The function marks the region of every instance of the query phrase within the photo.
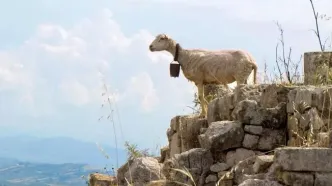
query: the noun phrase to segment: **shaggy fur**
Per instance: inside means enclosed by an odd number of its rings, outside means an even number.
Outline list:
[[[206,116],[207,103],[204,97],[203,86],[206,84],[224,84],[228,89],[227,85],[236,81],[237,85],[242,84],[247,84],[247,80],[253,69],[254,71],[254,84],[256,84],[257,65],[254,59],[248,52],[241,50],[219,50],[215,51],[199,49],[185,49],[179,46],[178,53],[178,62],[181,66],[184,76],[190,81],[194,82],[198,89],[198,94],[202,110],[200,116]],[[176,41],[164,34],[159,34],[150,45],[149,48],[151,52],[160,51],[167,51],[174,56],[176,48]]]

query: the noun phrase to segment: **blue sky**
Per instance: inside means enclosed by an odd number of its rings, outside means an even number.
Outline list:
[[[272,0],[268,1],[254,0],[208,0],[204,3],[197,0],[125,0],[118,1],[90,0],[52,0],[8,1],[0,0],[0,42],[0,136],[25,134],[42,137],[66,136],[85,141],[104,143],[115,146],[112,123],[105,120],[98,121],[99,117],[107,115],[107,107],[101,108],[104,99],[101,95],[103,90],[101,77],[104,77],[118,109],[119,119],[115,113],[116,132],[119,144],[123,144],[123,140],[128,140],[144,148],[153,148],[157,145],[167,145],[166,130],[169,126],[171,118],[179,114],[187,114],[192,111],[185,106],[191,106],[195,87],[182,76],[177,79],[169,77],[168,64],[173,58],[166,53],[150,53],[147,46],[158,33],[166,33],[176,40],[186,48],[203,48],[210,49],[239,48],[247,50],[253,54],[259,66],[259,71],[263,72],[264,60],[271,71],[275,58],[275,46],[278,41],[279,33],[273,21],[278,20],[285,30],[286,45],[293,47],[294,60],[305,51],[320,50],[316,39],[311,29],[315,27],[309,0]],[[332,4],[331,0],[319,0],[316,4],[317,11],[327,13]],[[321,30],[324,38],[332,35],[332,22],[322,21]]]

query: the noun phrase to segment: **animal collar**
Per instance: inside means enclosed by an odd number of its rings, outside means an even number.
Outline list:
[[[179,45],[177,42],[175,50],[174,61],[178,61],[179,49]]]

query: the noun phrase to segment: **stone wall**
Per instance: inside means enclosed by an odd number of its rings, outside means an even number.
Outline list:
[[[330,147],[329,126],[331,117],[330,110],[330,100],[332,100],[332,87],[265,85],[240,85],[231,92],[219,90],[218,97],[211,101],[208,106],[207,119],[200,118],[196,115],[190,115],[176,116],[171,119],[170,126],[166,133],[169,144],[161,149],[161,158],[141,158],[127,163],[118,170],[118,185],[127,185],[125,179],[131,179],[134,185],[178,185],[179,182],[193,185],[192,180],[187,176],[177,170],[185,170],[189,172],[196,185],[203,186],[217,185],[224,186],[253,186],[312,185],[316,186],[331,185],[332,149],[324,147]]]

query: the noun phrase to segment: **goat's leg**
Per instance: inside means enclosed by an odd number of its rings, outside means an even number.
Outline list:
[[[201,112],[199,116],[200,117],[205,117],[207,112],[206,110],[207,108],[207,102],[204,97],[204,85],[201,83],[197,84],[196,85],[198,89],[198,95],[200,102],[201,108]]]

